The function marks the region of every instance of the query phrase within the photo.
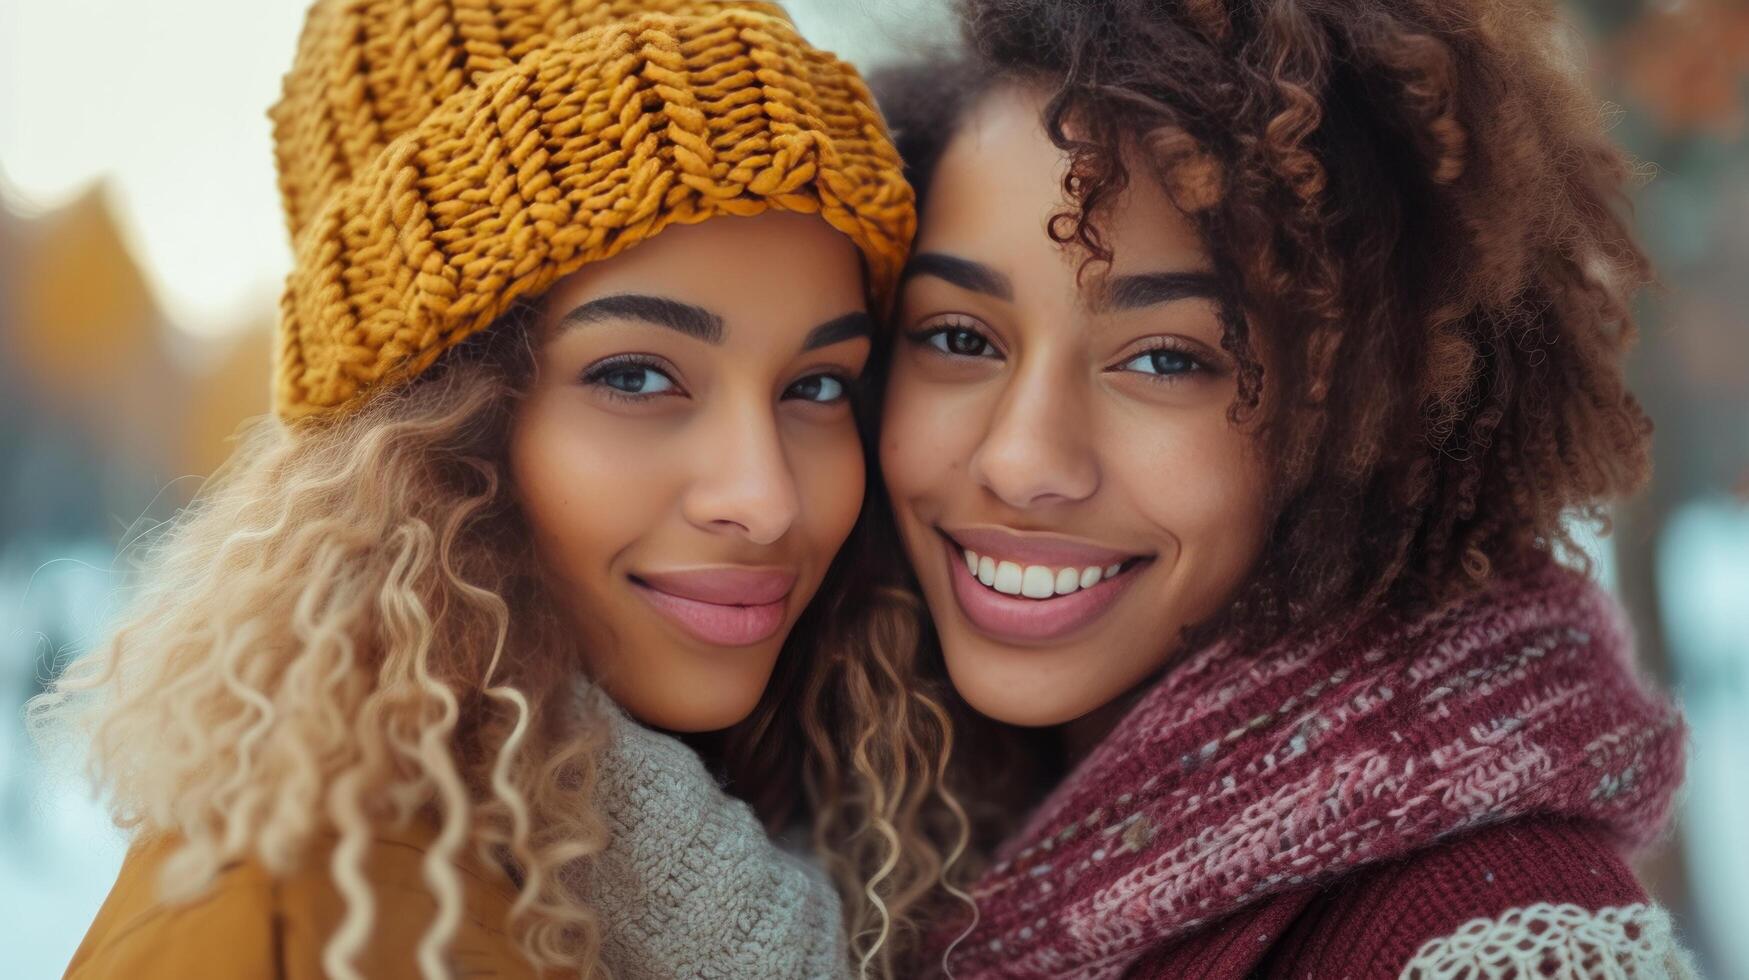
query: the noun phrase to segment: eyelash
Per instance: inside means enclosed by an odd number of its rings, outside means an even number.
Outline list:
[[[840,385],[840,394],[836,397],[826,401],[804,398],[798,399],[806,404],[822,406],[835,406],[847,403],[856,395],[860,379],[851,377],[837,371],[817,371],[799,378],[785,389],[785,399],[790,391],[807,380],[817,378],[830,379]]]
[[[630,354],[610,357],[591,365],[583,374],[582,381],[596,388],[608,397],[630,403],[642,402],[681,391],[680,387],[665,363],[658,359],[640,355]],[[604,383],[606,378],[618,373],[626,372],[631,369],[645,369],[661,376],[674,386],[674,392],[630,393]]]
[[[1160,339],[1121,359],[1113,370],[1122,370],[1121,366],[1132,363],[1138,359],[1164,353],[1176,355],[1184,360],[1187,365],[1183,370],[1169,373],[1156,373],[1136,371],[1124,372],[1140,375],[1152,383],[1172,384],[1183,380],[1186,376],[1207,373],[1211,370],[1207,362],[1182,344],[1168,339]]]
[[[653,398],[684,393],[665,363],[658,359],[633,354],[610,357],[590,366],[582,376],[582,381],[596,388],[607,397],[630,403],[643,402]],[[662,376],[674,387],[671,391],[640,393],[627,392],[605,383],[607,377],[634,369],[646,370]],[[849,400],[856,391],[859,379],[834,371],[817,371],[801,377],[785,388],[785,400],[788,400],[788,393],[798,385],[813,378],[825,378],[837,382],[841,389],[841,395],[830,400],[800,399],[810,404],[828,406],[841,404]]]
[[[977,329],[975,322],[965,319],[949,319],[920,329],[909,334],[909,339],[915,344],[927,348],[934,353],[944,357],[955,359],[965,358],[980,359],[988,357],[988,353],[972,354],[958,353],[938,347],[932,342],[935,337],[945,337],[958,331],[976,336],[990,351],[997,351],[996,345],[981,331]]]

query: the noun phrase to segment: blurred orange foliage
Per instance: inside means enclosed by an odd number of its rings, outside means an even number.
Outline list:
[[[1612,47],[1628,93],[1651,112],[1667,133],[1704,132],[1729,139],[1741,135],[1748,120],[1743,95],[1745,82],[1749,77],[1749,5],[1738,0],[1682,0],[1678,3],[1661,4],[1623,31]]]

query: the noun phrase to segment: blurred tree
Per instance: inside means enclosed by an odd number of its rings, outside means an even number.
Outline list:
[[[1613,42],[1613,60],[1621,66],[1620,83],[1638,105],[1644,107],[1663,130],[1672,135],[1703,133],[1726,139],[1742,135],[1746,119],[1742,88],[1749,59],[1749,5],[1718,0],[1689,0],[1680,4],[1654,5],[1627,21]]]
[[[1639,305],[1644,337],[1628,363],[1633,386],[1657,428],[1653,446],[1654,478],[1649,490],[1617,512],[1613,546],[1620,592],[1638,632],[1642,659],[1653,673],[1692,694],[1707,689],[1707,679],[1685,676],[1679,652],[1670,649],[1659,591],[1657,549],[1674,512],[1692,500],[1749,482],[1749,339],[1740,310],[1749,309],[1749,282],[1741,273],[1749,264],[1749,147],[1746,143],[1745,87],[1749,84],[1749,6],[1734,0],[1589,0],[1574,7],[1590,38],[1592,82],[1599,94],[1623,107],[1613,136],[1644,164],[1644,182],[1634,192],[1635,222],[1660,273],[1662,287]],[[1689,930],[1695,922],[1680,836],[1642,868],[1654,892]],[[1705,956],[1705,937],[1690,935]]]

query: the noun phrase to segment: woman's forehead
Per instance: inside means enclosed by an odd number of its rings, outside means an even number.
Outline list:
[[[1051,236],[1052,223],[1077,210],[1063,187],[1069,168],[1069,155],[1050,141],[1042,123],[1043,97],[1033,90],[1014,85],[999,87],[975,105],[946,150],[935,173],[921,219],[917,249],[918,253],[943,253],[984,264],[1024,286],[1030,276],[1077,277],[1085,257],[1081,250],[1064,246]],[[1109,272],[1115,276],[1206,270],[1210,263],[1201,235],[1147,170],[1132,165],[1129,185],[1094,217],[1103,242],[1113,251]]]

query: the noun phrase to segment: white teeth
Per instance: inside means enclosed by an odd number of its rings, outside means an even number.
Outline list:
[[[1043,566],[1030,565],[1025,567],[1023,575],[1022,594],[1030,598],[1047,598],[1055,595],[1055,577],[1052,570]]]
[[[1060,595],[1072,593],[1080,587],[1080,574],[1078,570],[1073,568],[1064,568],[1057,572],[1054,583],[1054,593]]]
[[[1005,594],[1040,599],[1069,594],[1095,585],[1118,574],[1122,567],[1121,562],[1102,569],[1098,566],[1059,568],[1005,561],[999,562],[988,556],[982,556],[969,549],[962,549],[968,571],[983,584]]]

